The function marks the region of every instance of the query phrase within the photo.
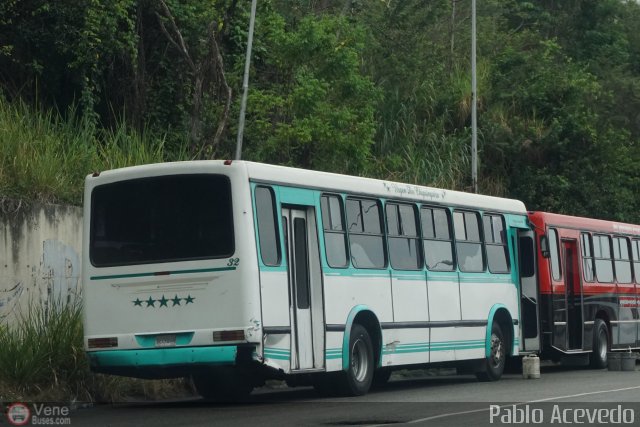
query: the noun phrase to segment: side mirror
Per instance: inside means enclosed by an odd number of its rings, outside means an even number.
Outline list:
[[[550,253],[548,237],[546,235],[542,235],[540,238],[540,245],[541,253],[544,258],[550,258]]]

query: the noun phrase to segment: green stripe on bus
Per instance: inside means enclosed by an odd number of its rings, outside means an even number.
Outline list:
[[[503,278],[487,277],[460,277],[460,283],[495,283],[512,284],[511,276]]]
[[[280,360],[289,360],[290,358],[290,350],[288,349],[276,348],[265,348],[264,351],[264,357],[266,358]]]
[[[385,355],[395,354],[410,353],[419,353],[428,352],[431,350],[428,348],[417,348],[413,349],[397,349],[395,350],[383,351],[384,356]]]
[[[236,267],[221,267],[219,268],[193,269],[187,270],[178,270],[163,272],[165,271],[159,272],[133,273],[129,274],[107,275],[101,276],[91,276],[89,280],[99,280],[116,279],[127,278],[150,277],[159,277],[167,275],[182,274],[190,274],[210,272],[229,271],[236,270]]]
[[[342,349],[340,348],[334,348],[330,349],[326,349],[325,352],[325,358],[326,360],[337,359],[341,359],[342,357]]]
[[[484,344],[473,344],[475,345],[463,346],[458,345],[445,347],[432,348],[431,351],[440,351],[461,350],[480,349],[484,349]]]
[[[289,356],[288,355],[272,354],[266,354],[265,352],[265,358],[271,359],[282,360],[289,360]]]
[[[432,341],[431,346],[454,345],[463,344],[483,344],[484,346],[485,341],[483,340],[463,340],[461,341],[451,341],[437,342],[433,342]]]
[[[409,353],[425,352],[434,351],[466,350],[473,349],[483,349],[485,344],[483,340],[464,340],[460,341],[450,341],[427,343],[428,342],[420,343],[399,344],[391,348],[383,348],[383,355]]]

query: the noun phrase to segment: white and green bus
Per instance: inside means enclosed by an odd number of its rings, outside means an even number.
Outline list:
[[[526,351],[519,320],[521,300],[535,300],[535,270],[533,256],[531,248],[521,257],[518,245],[534,243],[523,203],[519,201],[371,179],[241,161],[198,161],[147,165],[96,173],[86,178],[83,270],[85,346],[93,371],[142,378],[192,377],[198,391],[206,398],[238,398],[270,378],[287,380],[288,384],[312,384],[322,392],[356,395],[366,394],[373,382],[385,382],[393,369],[456,364],[476,374],[482,380],[499,380],[507,358]],[[526,295],[526,284],[533,285],[532,295]]]

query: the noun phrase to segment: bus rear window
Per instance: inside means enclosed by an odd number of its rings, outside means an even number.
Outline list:
[[[234,253],[234,241],[230,182],[226,176],[207,174],[175,175],[136,179],[97,186],[92,193],[90,252],[91,263],[97,267],[169,262],[229,257]]]

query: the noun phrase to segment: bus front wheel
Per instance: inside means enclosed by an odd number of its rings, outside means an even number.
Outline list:
[[[476,377],[481,381],[496,381],[500,379],[505,368],[507,346],[500,325],[495,321],[492,326],[490,341],[490,347],[489,356],[484,361],[484,365],[481,371],[476,373]]]
[[[370,389],[375,368],[372,342],[368,331],[361,324],[354,324],[351,330],[349,342],[349,356],[348,367],[346,371],[342,373],[341,390],[343,394],[351,396],[357,396],[366,394]]]

